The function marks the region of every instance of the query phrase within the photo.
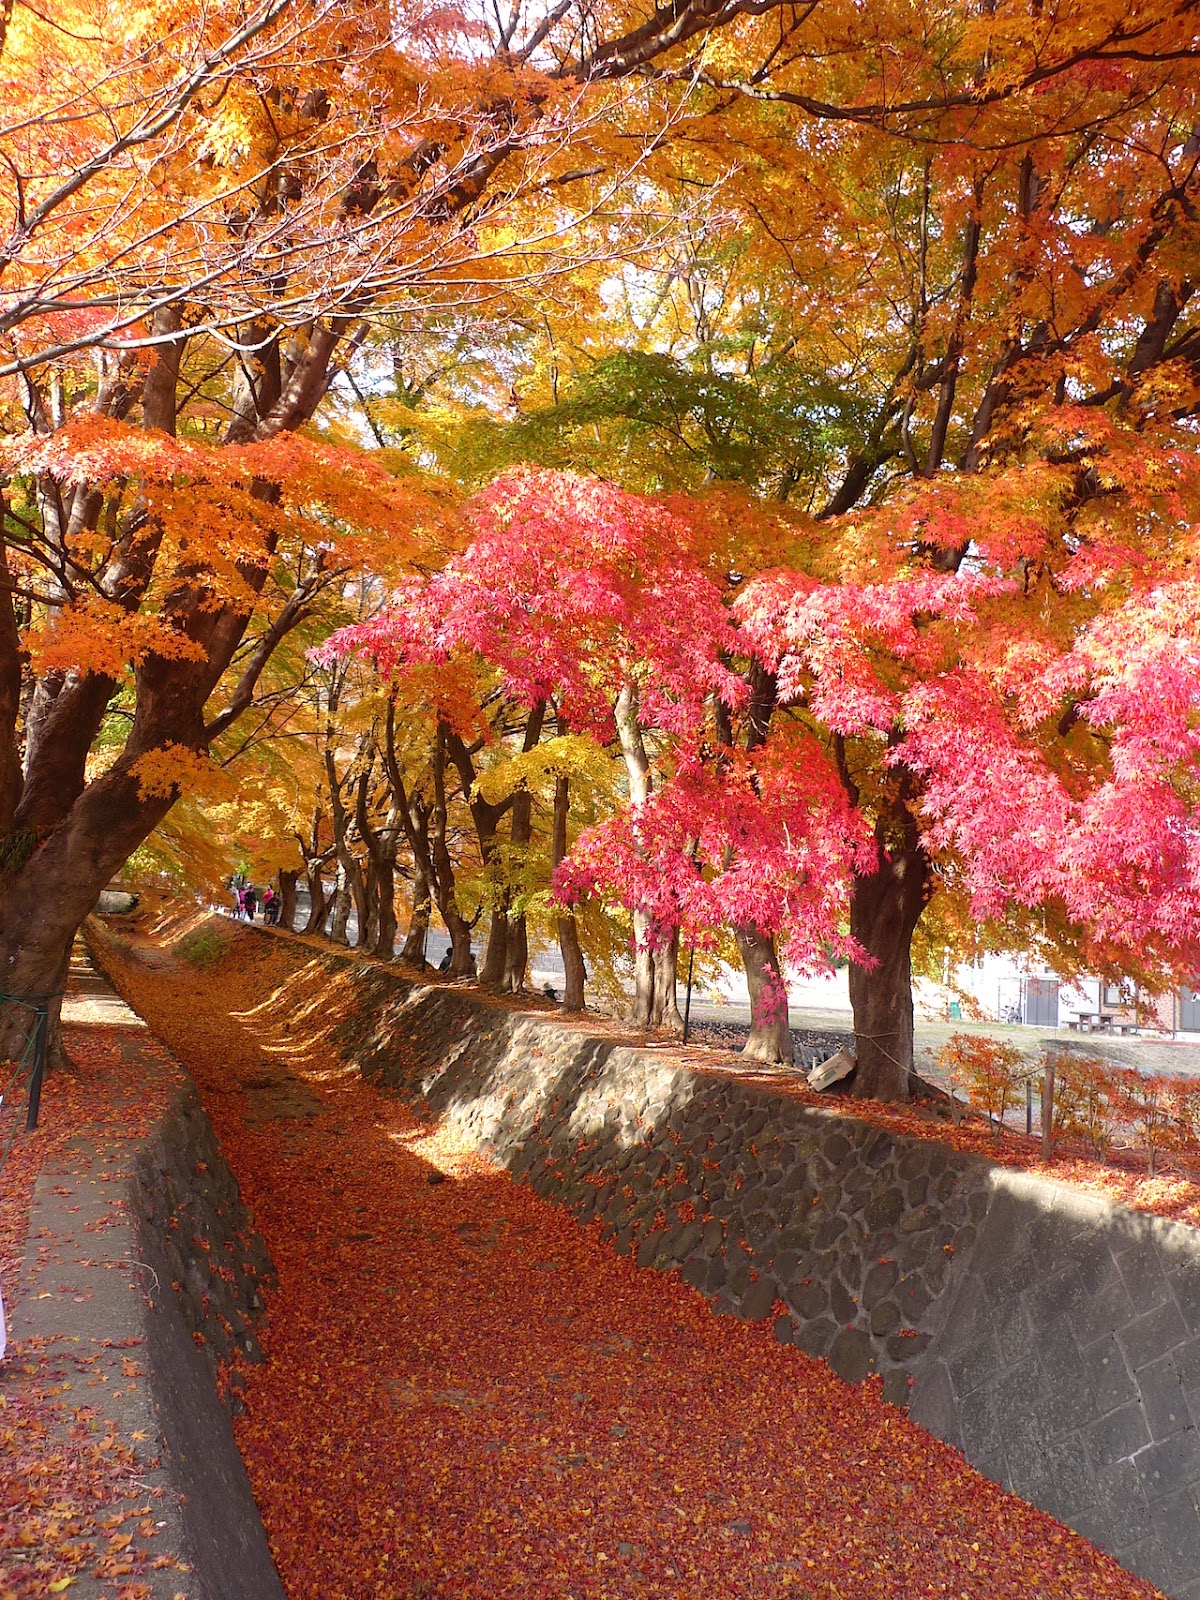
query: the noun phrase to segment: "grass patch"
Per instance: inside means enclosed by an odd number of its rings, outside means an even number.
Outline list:
[[[178,955],[199,971],[207,972],[216,967],[230,950],[230,940],[221,930],[210,928],[199,928],[185,936],[176,947]]]

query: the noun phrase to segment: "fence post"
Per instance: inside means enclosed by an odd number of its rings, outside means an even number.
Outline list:
[[[1043,1078],[1041,1118],[1042,1123],[1041,1138],[1041,1152],[1043,1160],[1048,1160],[1051,1152],[1054,1110],[1055,1066],[1053,1056],[1047,1055]]]

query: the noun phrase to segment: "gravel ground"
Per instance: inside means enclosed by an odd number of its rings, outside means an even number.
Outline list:
[[[792,1032],[795,1063],[807,1073],[816,1064],[827,1059],[842,1047],[853,1050],[853,1032],[793,1027]],[[731,1019],[727,1021],[703,1021],[692,1025],[689,1032],[690,1041],[740,1051],[749,1033],[749,1023]]]
[[[944,1023],[917,1020],[913,1052],[917,1071],[928,1083],[944,1089],[949,1087],[936,1062],[941,1046],[956,1032],[980,1033],[1018,1046],[1029,1060],[1037,1060],[1049,1045],[1135,1068],[1148,1075],[1161,1074],[1200,1078],[1200,1038],[1194,1035],[1172,1039],[1160,1035],[1114,1038],[1017,1026],[962,1022]],[[843,1013],[792,1013],[792,1031],[796,1061],[806,1072],[843,1046],[853,1051],[854,1041],[850,1017]],[[718,1007],[706,1002],[694,1008],[689,1036],[697,1042],[740,1051],[749,1031],[748,1007],[734,1003]]]

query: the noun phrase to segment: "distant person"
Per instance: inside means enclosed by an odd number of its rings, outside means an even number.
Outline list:
[[[262,905],[264,920],[269,925],[277,924],[279,916],[279,899],[273,887],[268,884],[263,893]]]
[[[452,960],[452,948],[448,947],[438,965],[437,970],[440,973],[445,973],[449,971]]]
[[[244,892],[244,909],[247,922],[253,923],[258,907],[258,897],[253,885],[248,885]]]

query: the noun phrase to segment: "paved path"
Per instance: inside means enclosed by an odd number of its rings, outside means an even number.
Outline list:
[[[33,1188],[24,1263],[18,1279],[6,1283],[10,1346],[0,1372],[0,1416],[8,1430],[9,1462],[18,1461],[29,1508],[9,1549],[0,1537],[0,1593],[43,1600],[55,1580],[40,1565],[75,1553],[52,1572],[71,1574],[66,1593],[75,1600],[109,1600],[124,1593],[142,1600],[171,1600],[189,1592],[180,1509],[162,1464],[162,1441],[147,1374],[143,1298],[147,1271],[127,1203],[131,1164],[152,1118],[183,1078],[139,1019],[94,971],[81,945],[76,947],[63,1012],[65,1039],[76,1063],[71,1074],[47,1076],[37,1137],[53,1145]],[[0,1464],[0,1496],[9,1510],[12,1485]]]

